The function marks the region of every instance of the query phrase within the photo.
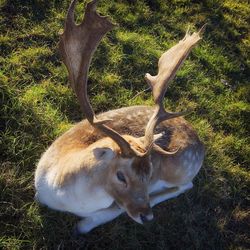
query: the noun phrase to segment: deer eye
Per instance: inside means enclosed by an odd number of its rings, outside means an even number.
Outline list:
[[[122,172],[120,170],[119,172],[118,170],[117,175],[118,180],[126,184],[126,180]]]

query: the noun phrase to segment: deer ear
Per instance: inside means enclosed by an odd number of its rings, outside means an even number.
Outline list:
[[[95,148],[93,151],[94,157],[98,160],[111,160],[115,158],[116,154],[112,149],[105,147],[101,148]]]

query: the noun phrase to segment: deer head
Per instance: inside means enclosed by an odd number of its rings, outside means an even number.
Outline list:
[[[116,160],[110,163],[110,169],[108,177],[108,182],[106,186],[106,190],[112,195],[118,205],[126,210],[127,214],[134,220],[139,223],[143,223],[152,219],[153,219],[153,216],[151,208],[149,204],[148,186],[149,182],[152,172],[152,166],[148,157],[142,158],[123,158],[116,154]]]
[[[147,188],[152,172],[152,165],[149,154],[153,151],[166,155],[177,153],[165,151],[154,143],[154,131],[157,125],[165,120],[184,115],[186,112],[169,113],[165,110],[163,104],[163,100],[168,84],[174,77],[177,71],[195,44],[201,39],[200,35],[203,29],[198,32],[191,35],[187,32],[186,36],[176,45],[161,56],[158,66],[158,76],[152,76],[147,73],[145,77],[152,90],[155,103],[155,112],[146,127],[145,136],[140,138],[120,134],[108,126],[110,120],[100,120],[96,117],[88,99],[87,88],[89,66],[94,53],[103,36],[115,26],[107,17],[101,16],[96,12],[97,0],[94,0],[87,4],[82,24],[76,25],[74,19],[74,10],[77,1],[73,0],[69,8],[66,19],[64,32],[60,38],[59,46],[63,61],[67,68],[69,75],[70,84],[77,96],[81,108],[89,123],[97,130],[105,135],[101,142],[99,141],[91,145],[97,163],[102,162],[109,166],[106,183],[106,189],[114,198],[117,203],[124,208],[131,217],[136,221],[140,223],[153,218],[149,202]]]

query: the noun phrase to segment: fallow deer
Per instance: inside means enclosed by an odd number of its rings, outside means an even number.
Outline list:
[[[68,71],[70,84],[76,94],[82,110],[86,119],[78,123],[57,139],[53,143],[42,156],[38,164],[35,176],[36,197],[39,202],[53,209],[72,213],[82,218],[76,226],[77,233],[86,233],[94,228],[115,218],[125,212],[135,221],[142,224],[153,219],[152,207],[161,202],[179,195],[192,187],[192,180],[197,174],[202,164],[204,156],[204,147],[191,125],[182,117],[186,112],[169,113],[165,110],[163,104],[164,95],[170,82],[192,49],[201,38],[202,28],[199,32],[191,34],[187,32],[184,38],[160,57],[158,65],[158,73],[155,77],[146,73],[145,78],[153,92],[154,107],[144,106],[137,106],[127,107],[106,112],[96,116],[90,104],[87,93],[87,86],[89,66],[94,52],[104,35],[115,26],[107,17],[101,16],[96,12],[97,0],[93,0],[86,5],[85,14],[81,24],[76,25],[74,19],[75,6],[77,1],[73,0],[69,8],[66,19],[64,32],[60,37],[59,48]]]

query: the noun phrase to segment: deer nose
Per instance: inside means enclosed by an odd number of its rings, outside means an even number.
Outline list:
[[[140,214],[140,218],[143,224],[152,220],[153,220],[153,214],[151,213],[149,214],[145,215],[147,214]]]

